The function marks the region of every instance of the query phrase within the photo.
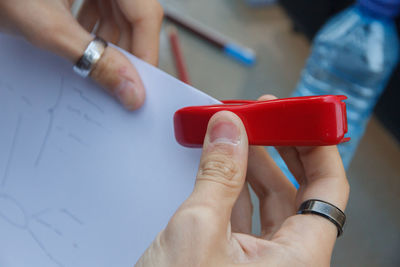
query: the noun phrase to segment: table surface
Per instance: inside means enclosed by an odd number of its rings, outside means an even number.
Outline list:
[[[185,31],[179,30],[181,43],[193,86],[218,99],[255,99],[263,94],[273,94],[279,97],[288,97],[295,86],[310,50],[310,44],[304,36],[293,32],[291,22],[282,8],[278,6],[256,9],[247,7],[244,0],[222,0],[218,1],[208,0],[197,1],[193,0],[163,0],[162,5],[172,8],[253,49],[257,52],[257,64],[250,68],[241,65],[232,60],[210,45]],[[400,266],[400,214],[399,210],[400,200],[400,146],[375,118],[372,118],[354,159],[348,171],[348,177],[351,187],[350,200],[346,211],[348,219],[344,235],[337,241],[331,266]],[[164,26],[161,37],[160,58],[160,68],[173,75],[176,74]],[[255,234],[260,231],[258,208],[258,204],[254,197],[255,210],[253,227]]]

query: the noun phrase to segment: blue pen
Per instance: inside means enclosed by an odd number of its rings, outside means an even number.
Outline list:
[[[250,66],[254,64],[256,60],[256,56],[254,51],[250,49],[237,44],[226,39],[222,37],[218,34],[212,31],[190,19],[179,16],[176,12],[172,12],[166,9],[164,12],[166,19],[191,32],[215,46],[221,50],[227,55],[240,62],[248,66]]]

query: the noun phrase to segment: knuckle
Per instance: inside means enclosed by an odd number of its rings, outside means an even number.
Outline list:
[[[157,21],[160,25],[161,23],[164,15],[164,11],[162,5],[157,1],[148,1],[140,13],[137,17],[131,17],[129,20],[133,22],[152,21]]]
[[[104,52],[103,56],[97,63],[90,74],[93,79],[103,84],[105,80],[109,80],[110,73],[114,72],[113,71],[113,62],[110,62],[107,52]]]
[[[225,185],[229,187],[235,188],[241,186],[240,179],[235,179],[240,173],[240,168],[236,162],[230,157],[226,155],[220,154],[210,154],[203,159],[200,165],[198,176],[198,180],[211,180]]]
[[[221,235],[221,224],[218,219],[220,215],[212,209],[204,205],[199,204],[185,207],[181,207],[174,215],[163,232],[162,243],[173,244],[177,247],[184,247],[188,246],[188,240],[193,243],[200,244],[197,248],[200,255],[210,253],[209,248],[214,247],[216,237]]]
[[[200,169],[200,175],[206,177],[218,177],[223,178],[227,180],[231,180],[235,176],[238,171],[238,167],[237,166],[233,160],[225,156],[217,155],[212,155],[208,157],[207,157],[205,161],[203,163]]]
[[[182,206],[172,218],[170,227],[176,226],[180,229],[182,225],[190,225],[192,230],[194,229],[200,231],[205,228],[207,228],[207,231],[203,231],[209,233],[213,231],[211,227],[216,225],[216,223],[213,223],[219,216],[218,212],[214,208],[207,204],[201,203],[203,204],[197,203],[199,204],[187,206],[189,207]],[[214,230],[217,231],[217,228]]]
[[[279,147],[279,149],[278,150],[282,157],[284,157],[291,156],[289,155],[293,152],[291,147]]]
[[[112,47],[108,47],[101,58],[94,67],[90,75],[94,80],[98,82],[111,92],[116,87],[117,87],[120,82],[120,78],[118,74],[118,70],[122,68],[126,68],[130,65],[126,58]]]
[[[162,20],[164,16],[164,10],[161,4],[157,1],[156,1],[153,8],[154,16],[161,21],[162,21]]]

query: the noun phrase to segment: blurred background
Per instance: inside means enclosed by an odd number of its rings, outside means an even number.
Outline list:
[[[353,2],[344,0],[284,0],[271,5],[264,5],[260,2],[273,2],[275,1],[241,0],[162,0],[164,7],[179,13],[254,50],[258,56],[255,66],[249,67],[232,60],[209,43],[181,28],[177,27],[184,60],[193,86],[218,99],[255,99],[264,94],[273,94],[281,98],[290,96],[295,88],[310,51],[312,39],[318,30],[327,19]],[[380,99],[348,171],[348,177],[351,187],[350,200],[346,211],[348,219],[344,235],[338,239],[333,255],[332,266],[400,266],[400,124],[400,109],[397,103],[400,96],[400,73],[398,68],[393,74],[388,86]],[[177,75],[166,27],[172,23],[165,21],[162,33],[160,53],[160,68],[172,75]],[[254,198],[255,211],[253,227],[255,234],[261,230],[258,221],[257,202]]]

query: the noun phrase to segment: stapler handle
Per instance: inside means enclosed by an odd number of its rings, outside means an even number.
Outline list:
[[[347,132],[347,126],[346,107],[344,101],[346,96],[327,95],[325,96],[318,96],[298,97],[265,101],[233,100],[222,101],[224,104],[217,105],[185,107],[177,111],[174,116],[174,122],[175,136],[178,143],[187,147],[201,147],[205,136],[209,119],[217,112],[224,110],[231,111],[240,117],[246,129],[250,145],[275,146],[314,146],[335,145],[351,139],[344,137]]]

